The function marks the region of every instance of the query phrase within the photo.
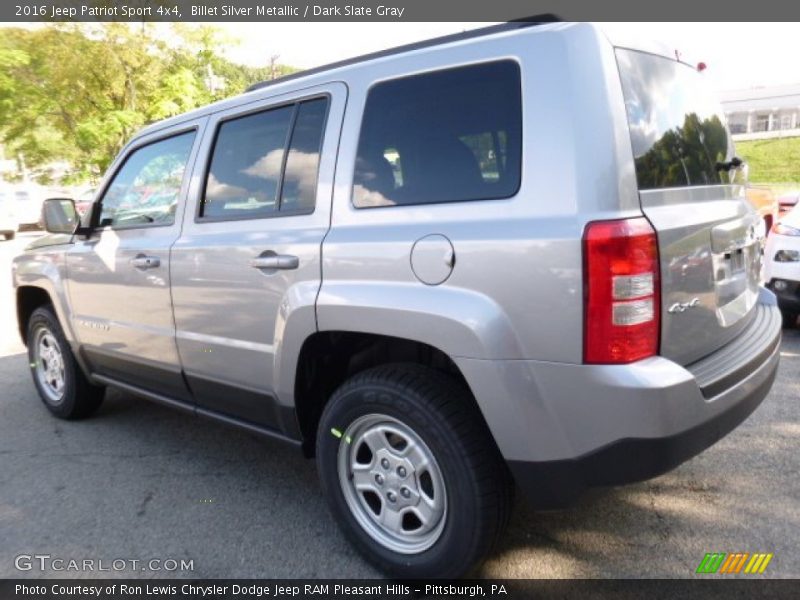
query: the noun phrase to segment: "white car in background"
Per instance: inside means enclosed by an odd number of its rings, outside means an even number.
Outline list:
[[[12,191],[16,213],[19,225],[18,230],[37,230],[41,229],[41,213],[43,201],[47,195],[45,189],[37,185],[18,185],[13,188]]]
[[[798,205],[798,200],[800,200],[800,191],[794,190],[795,191],[788,192],[778,197],[778,202],[781,216],[790,211],[796,206]]]
[[[75,203],[76,209],[80,217],[83,217],[92,205],[94,200],[97,189],[96,187],[89,187],[79,191],[75,197]]]
[[[6,241],[14,239],[18,227],[18,223],[16,215],[16,208],[13,193],[7,189],[0,189],[0,233]]]
[[[783,314],[784,322],[787,327],[795,327],[800,310],[800,204],[782,217],[779,222],[774,225],[767,240],[765,252],[765,266],[764,277],[768,287],[777,295],[779,306]]]

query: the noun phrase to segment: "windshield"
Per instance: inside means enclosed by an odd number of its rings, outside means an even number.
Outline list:
[[[727,172],[718,170],[716,164],[729,160],[732,155],[728,131],[720,106],[709,91],[702,75],[687,65],[656,55],[625,49],[617,49],[616,53],[625,101],[639,189],[645,189],[728,184]]]

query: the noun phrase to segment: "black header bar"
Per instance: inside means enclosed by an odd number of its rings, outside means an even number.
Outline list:
[[[76,22],[109,21],[133,22],[146,21],[183,22],[297,22],[376,21],[395,22],[465,22],[522,20],[549,13],[556,15],[563,20],[619,21],[717,21],[721,18],[731,21],[775,21],[800,20],[800,3],[783,0],[761,0],[756,3],[739,0],[675,0],[652,2],[636,0],[323,0],[20,0],[3,0],[0,4],[0,22]]]
[[[765,580],[761,576],[726,578],[715,575],[704,575],[692,579],[652,580],[438,580],[416,581],[362,580],[229,580],[221,579],[199,580],[175,579],[22,579],[0,580],[0,597],[4,600],[150,600],[158,599],[257,600],[277,598],[289,600],[365,600],[369,599],[406,600],[421,598],[448,599],[480,598],[500,600],[518,600],[530,598],[578,598],[591,600],[609,598],[623,600],[693,598],[708,600],[757,600],[764,598],[779,600],[800,597],[800,580]]]

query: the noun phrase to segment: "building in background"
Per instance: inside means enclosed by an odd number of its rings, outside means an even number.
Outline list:
[[[796,84],[754,88],[724,92],[720,94],[722,105],[735,141],[789,137],[800,137],[800,83]]]

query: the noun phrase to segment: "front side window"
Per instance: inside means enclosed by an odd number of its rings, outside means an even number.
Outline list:
[[[173,224],[178,203],[184,174],[195,137],[195,131],[182,134],[158,141],[139,148],[127,157],[121,169],[117,172],[102,199],[99,227],[123,228]]]
[[[281,213],[314,211],[320,151],[328,102],[326,98],[320,98],[231,119],[222,123],[218,130],[207,178],[204,197],[199,215],[201,219],[229,219],[266,217]]]
[[[508,198],[518,192],[521,176],[521,136],[522,122],[520,71],[516,62],[506,60],[456,68],[379,83],[371,89],[367,98],[359,141],[353,185],[353,204],[359,208]]]

